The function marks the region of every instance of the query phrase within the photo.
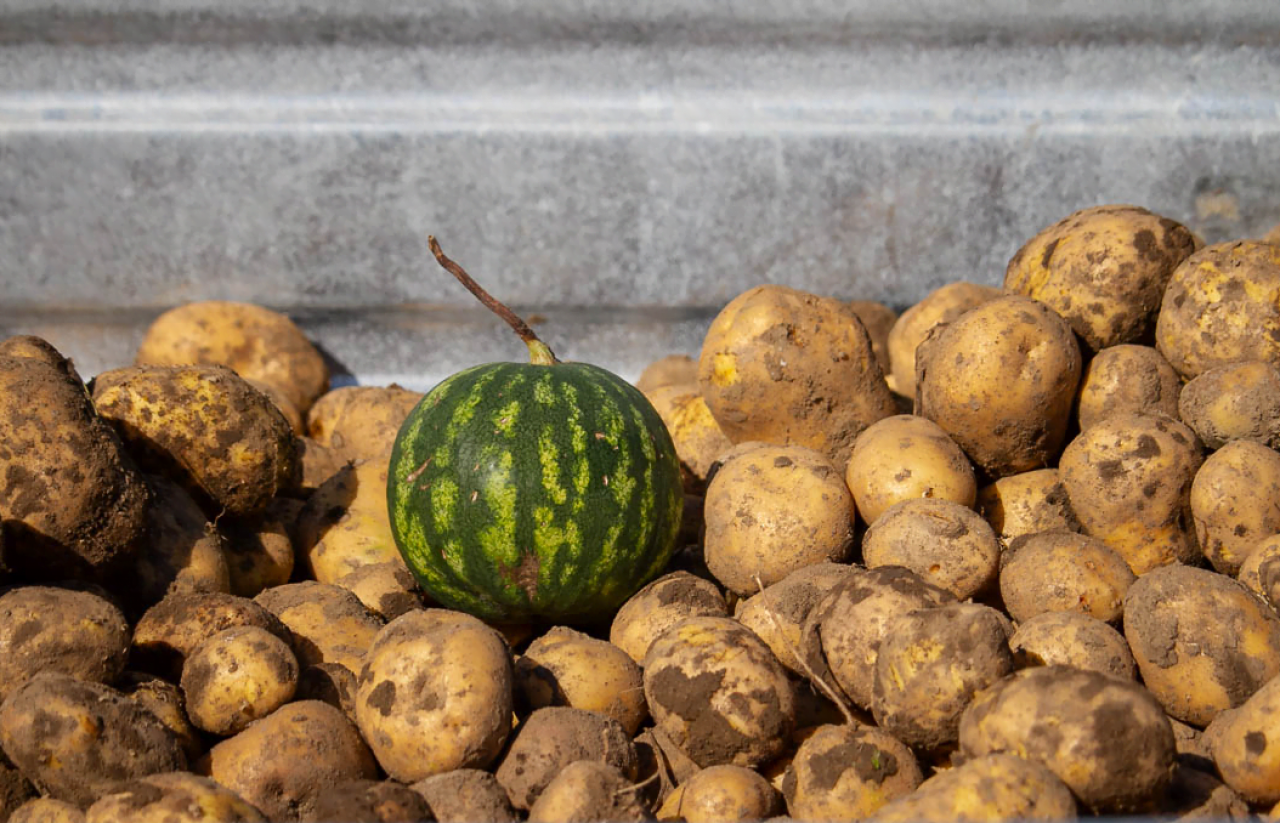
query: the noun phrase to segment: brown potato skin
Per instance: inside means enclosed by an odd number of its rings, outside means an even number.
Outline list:
[[[1075,611],[1107,622],[1118,620],[1122,614],[1125,595],[1136,578],[1124,559],[1099,539],[1068,532],[1047,532],[1019,538],[1012,543],[1001,564],[1000,589],[1003,602],[1010,616],[1020,623],[1048,611]]]
[[[964,453],[935,422],[913,415],[895,415],[872,424],[856,439],[845,476],[859,513],[865,522],[872,524],[890,507],[905,500],[927,498],[947,500],[971,508],[976,501],[977,487],[972,465]]]
[[[977,467],[993,479],[1050,465],[1060,450],[1065,437],[1081,372],[1081,352],[1071,329],[1064,320],[1040,302],[1012,294],[983,303],[947,325],[934,330],[917,350],[915,413],[934,421],[961,447]]]
[[[379,823],[402,823],[406,821],[425,821],[431,819],[430,810],[424,798],[405,785],[389,780],[372,780],[358,779],[337,784],[323,789],[316,802],[316,821],[375,821]]]
[[[181,486],[159,475],[147,475],[146,480],[152,495],[152,503],[148,508],[146,533],[129,577],[128,596],[134,602],[149,607],[172,591],[209,591],[228,592],[231,588],[231,572],[221,538],[197,503]]]
[[[1270,536],[1256,544],[1246,556],[1237,575],[1237,579],[1275,608],[1280,604],[1280,534]]]
[[[820,728],[801,744],[786,772],[782,789],[790,817],[799,820],[853,821],[867,818],[884,805],[915,790],[923,780],[922,772],[911,749],[881,729],[869,726],[829,726]]]
[[[566,627],[554,627],[530,643],[514,666],[516,684],[530,707],[536,709],[551,705],[562,705],[601,713],[619,722],[630,736],[634,736],[649,714],[644,700],[641,668],[627,654],[614,645]]]
[[[443,774],[436,775],[414,783],[410,787],[426,799],[433,818],[440,823],[469,823],[480,820],[496,823],[515,823],[519,818],[502,787],[491,773],[476,769],[460,769]]]
[[[1271,805],[1280,802],[1280,736],[1277,732],[1276,718],[1280,716],[1280,678],[1272,678],[1255,692],[1237,709],[1217,723],[1211,744],[1213,760],[1224,782],[1252,804]]]
[[[349,464],[333,475],[309,497],[298,516],[296,525],[298,561],[319,583],[332,584],[363,566],[386,562],[405,564],[392,535],[386,492],[389,466],[389,455],[378,459]]]
[[[390,621],[410,611],[424,609],[424,596],[412,574],[402,562],[380,562],[361,566],[354,571],[338,579],[335,584],[352,592],[367,609],[385,621]]]
[[[18,808],[37,796],[37,791],[18,769],[9,764],[6,758],[0,753],[0,821],[7,823]]]
[[[645,586],[623,604],[615,615],[610,628],[609,641],[623,650],[637,663],[642,663],[652,642],[672,626],[688,617],[701,616],[729,617],[730,611],[722,592],[711,582],[685,571],[675,571],[661,576]]]
[[[1098,352],[1086,366],[1081,381],[1077,407],[1077,417],[1082,431],[1111,415],[1122,413],[1140,413],[1166,416],[1172,419],[1179,419],[1179,401],[1182,384],[1180,376],[1156,348],[1141,345],[1123,344],[1106,348]]]
[[[889,332],[887,344],[891,364],[894,392],[914,398],[916,379],[916,355],[918,347],[936,326],[951,322],[970,310],[1003,294],[999,288],[962,281],[943,285],[903,312]]]
[[[135,625],[130,653],[130,665],[176,683],[180,678],[185,659],[209,638],[221,631],[235,626],[252,625],[266,629],[287,643],[293,637],[283,623],[264,607],[251,600],[220,592],[179,593],[169,596],[145,612]]]
[[[1236,575],[1245,559],[1261,539],[1280,532],[1280,454],[1257,442],[1242,440],[1229,443],[1210,455],[1197,472],[1191,487],[1190,502],[1197,538],[1205,555],[1216,570],[1227,575]]]
[[[999,753],[970,759],[950,769],[938,772],[923,782],[915,791],[884,806],[869,819],[878,823],[948,823],[954,821],[1009,820],[1061,821],[1074,820],[1077,815],[1076,801],[1065,784],[1041,764],[1011,754]]]
[[[574,761],[589,760],[613,767],[627,780],[634,780],[638,767],[638,758],[634,744],[617,722],[600,714],[567,707],[547,707],[536,711],[520,726],[494,774],[517,809],[529,810],[559,773]]]
[[[735,443],[751,440],[802,446],[819,451],[843,469],[856,436],[871,423],[895,413],[895,404],[873,352],[870,338],[858,317],[841,302],[776,285],[762,285],[736,296],[714,319],[705,338],[699,360],[698,381],[704,399],[724,433]]]
[[[1238,581],[1207,570],[1178,565],[1160,568],[1140,577],[1130,589],[1125,601],[1124,632],[1147,688],[1170,716],[1196,726],[1205,726],[1221,711],[1240,706],[1250,695],[1280,672],[1280,618]]]
[[[653,818],[640,801],[632,783],[616,769],[603,763],[587,760],[578,760],[565,767],[540,794],[529,810],[528,821],[532,823],[575,823],[579,821],[644,821]]]
[[[1060,314],[1093,351],[1145,339],[1153,328],[1164,290],[1176,266],[1196,249],[1196,239],[1185,226],[1139,207],[1128,205],[1104,205],[1081,210],[1040,231],[1016,253],[1007,266],[1004,289],[1041,301]]]
[[[1020,669],[1036,666],[1059,665],[1097,672],[1132,681],[1136,675],[1136,664],[1125,638],[1113,627],[1097,618],[1073,611],[1051,611],[1038,614],[1020,623],[1009,641],[1009,647],[1014,656],[1015,666]]]
[[[389,453],[404,421],[424,395],[393,384],[389,386],[351,386],[334,389],[321,396],[307,412],[305,434],[318,443],[333,450],[344,460],[378,459]]]
[[[1280,447],[1280,371],[1272,364],[1259,361],[1248,361],[1218,366],[1207,370],[1189,381],[1182,389],[1178,402],[1180,419],[1194,430],[1208,448],[1217,449],[1234,440],[1253,440],[1274,449]]]
[[[862,548],[864,561],[868,569],[886,566],[898,566],[908,568],[930,583],[950,592],[959,600],[975,597],[993,588],[998,579],[1001,549],[993,530],[981,516],[963,505],[942,499],[919,498],[906,500],[894,505],[872,524],[864,536]]]
[[[77,806],[47,797],[41,797],[29,801],[15,811],[12,816],[8,818],[8,823],[86,823],[84,812]]]
[[[1042,469],[1006,476],[982,488],[978,493],[977,510],[988,522],[1005,546],[1020,536],[1049,531],[1080,532],[1081,526],[1062,483],[1057,469]]]
[[[123,784],[110,794],[98,800],[86,811],[86,823],[192,823],[266,823],[267,819],[257,809],[233,792],[204,777],[186,772],[169,772],[144,777]]]
[[[824,562],[804,567],[788,575],[784,579],[738,603],[734,617],[764,641],[783,665],[793,673],[804,675],[803,665],[799,657],[803,626],[809,613],[831,589],[860,570],[850,565]]]
[[[147,709],[175,734],[189,763],[196,763],[206,751],[206,745],[200,731],[193,726],[186,712],[185,701],[180,687],[154,675],[136,671],[126,671],[114,685],[131,700]]]
[[[273,614],[287,627],[293,648],[302,667],[329,662],[338,663],[355,672],[360,671],[366,651],[383,625],[379,618],[367,610],[353,593],[338,586],[309,581],[302,581],[272,588],[261,592],[253,601]]]

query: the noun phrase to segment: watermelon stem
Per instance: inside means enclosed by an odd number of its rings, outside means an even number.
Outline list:
[[[541,341],[525,321],[481,287],[461,266],[446,256],[434,236],[428,235],[429,247],[440,266],[450,273],[486,307],[503,319],[527,345],[530,353],[530,362],[534,365],[554,365],[560,362],[549,347]]]

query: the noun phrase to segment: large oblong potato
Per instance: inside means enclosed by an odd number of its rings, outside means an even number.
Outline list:
[[[1179,418],[1179,401],[1182,385],[1180,376],[1155,348],[1148,346],[1125,344],[1103,349],[1096,354],[1085,368],[1080,384],[1077,413],[1080,428],[1084,429],[1109,416],[1120,413],[1158,414],[1174,419]]]
[[[1002,600],[1010,616],[1020,623],[1048,611],[1074,611],[1105,621],[1118,620],[1122,614],[1125,595],[1136,578],[1124,559],[1100,540],[1071,532],[1046,532],[1026,536],[1014,541],[1002,561],[999,580]]]
[[[1260,361],[1247,361],[1226,364],[1209,369],[1187,382],[1178,398],[1178,409],[1181,420],[1193,429],[1208,448],[1217,450],[1233,440],[1253,440],[1272,448],[1280,447],[1280,370],[1274,364]]]
[[[947,500],[970,508],[975,504],[977,489],[973,468],[964,453],[937,423],[914,415],[897,415],[875,422],[856,439],[845,476],[859,513],[865,522],[872,524],[892,506],[905,500],[927,498]]]
[[[1001,548],[993,530],[981,516],[965,506],[943,499],[919,498],[905,500],[889,508],[870,526],[863,539],[863,559],[868,569],[889,566],[906,567],[931,584],[950,591],[959,601],[977,596],[993,588],[999,576]]]
[[[1280,453],[1254,441],[1240,440],[1231,442],[1209,455],[1196,473],[1190,492],[1190,503],[1197,538],[1203,552],[1215,569],[1227,575],[1236,575],[1245,559],[1261,539],[1280,532]]]
[[[914,397],[916,381],[916,356],[918,347],[935,327],[951,322],[970,310],[986,302],[1002,296],[1001,288],[961,281],[944,285],[931,292],[920,301],[903,312],[890,330],[887,340],[887,344],[895,392],[908,397]]]
[[[921,769],[911,749],[884,730],[869,726],[828,725],[819,728],[801,744],[786,771],[782,789],[790,817],[798,820],[853,821],[864,819],[891,801],[907,795],[919,786],[923,778]]]

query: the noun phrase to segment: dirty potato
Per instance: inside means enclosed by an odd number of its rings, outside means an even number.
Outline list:
[[[351,386],[334,389],[321,396],[307,412],[305,433],[314,441],[334,451],[344,460],[375,460],[388,454],[405,419],[424,395],[393,384],[387,387],[373,386]]]
[[[515,681],[529,706],[534,709],[555,705],[567,706],[601,713],[618,721],[632,737],[649,715],[644,699],[641,669],[627,654],[614,645],[566,627],[555,627],[529,644],[515,665]]]
[[[721,429],[695,384],[682,386],[675,385],[663,387],[655,391],[650,398],[671,435],[681,466],[686,490],[701,494],[712,466],[733,444]]]
[[[970,310],[986,302],[1002,296],[1002,292],[999,288],[967,282],[955,282],[939,287],[902,313],[889,332],[887,346],[892,367],[893,389],[899,394],[914,398],[916,379],[916,355],[918,347],[935,327],[951,322]]]
[[[195,726],[206,732],[224,737],[239,733],[252,722],[269,714],[294,698],[299,672],[297,660],[287,644],[266,630],[255,626],[241,626],[225,630],[213,636],[188,657],[183,668],[181,683],[188,715]]]
[[[1181,420],[1193,429],[1208,449],[1219,449],[1232,440],[1253,440],[1274,449],[1280,447],[1280,371],[1271,362],[1247,361],[1218,366],[1207,370],[1189,381],[1182,390],[1178,400],[1178,409]]]
[[[1236,575],[1246,557],[1263,538],[1280,532],[1280,453],[1255,441],[1241,440],[1229,443],[1208,456],[1195,475],[1190,492],[1190,503],[1197,539],[1204,554],[1216,570],[1228,575]]]
[[[297,701],[314,700],[326,703],[340,709],[352,722],[356,722],[355,702],[358,689],[358,680],[356,674],[341,664],[333,663],[319,663],[303,668],[300,672],[295,697]]]
[[[295,552],[291,533],[303,503],[292,498],[276,497],[261,514],[252,518],[227,518],[219,522],[218,531],[223,535],[222,548],[227,561],[231,593],[241,597],[251,598],[268,588],[289,583],[295,563]]]
[[[1179,416],[1179,401],[1182,384],[1180,376],[1154,347],[1124,343],[1099,351],[1085,368],[1080,386],[1077,408],[1077,417],[1082,430],[1111,415],[1122,413],[1140,413],[1165,416],[1176,420]]]
[[[175,734],[189,764],[195,764],[207,749],[201,733],[191,722],[187,714],[183,694],[179,686],[156,676],[137,671],[126,671],[117,681],[115,685],[125,696],[149,711]]]
[[[533,712],[518,729],[494,774],[517,809],[529,810],[559,773],[575,761],[591,761],[613,767],[629,782],[636,777],[639,760],[633,742],[617,722],[601,714],[567,707],[546,707]]]
[[[968,760],[953,768],[935,773],[910,794],[886,804],[869,819],[877,823],[973,823],[1000,820],[1047,821],[1070,821],[1077,817],[1076,802],[1069,788],[1042,764],[1010,754],[996,753]]]
[[[797,820],[854,821],[869,817],[887,803],[914,791],[923,780],[922,771],[911,749],[884,731],[874,727],[824,726],[802,743],[787,770],[783,783],[783,791],[790,817]]]
[[[645,821],[653,818],[638,798],[634,784],[613,767],[597,761],[581,760],[567,765],[540,794],[529,810],[528,820],[532,823],[577,823],[581,821]]]
[[[800,568],[781,580],[739,603],[735,618],[764,641],[782,664],[791,671],[798,674],[803,673],[803,665],[799,657],[802,628],[810,611],[835,586],[860,570],[850,565],[825,562]]]
[[[1003,560],[999,578],[1001,595],[1008,614],[1020,623],[1044,612],[1057,611],[1074,611],[1105,621],[1118,620],[1123,612],[1124,597],[1136,578],[1124,559],[1099,539],[1068,532],[1045,532],[1019,538],[1012,543]]]
[[[48,797],[40,797],[28,801],[16,810],[8,819],[8,823],[86,823],[85,814],[80,808],[74,805]]]
[[[318,582],[330,584],[365,565],[386,562],[403,563],[391,529],[387,498],[389,457],[348,465],[337,472],[310,496],[297,519],[298,559]]]
[[[1255,545],[1242,562],[1237,579],[1252,591],[1261,596],[1275,608],[1280,604],[1280,534],[1268,537]]]
[[[1062,483],[1057,469],[1042,469],[1003,477],[978,492],[977,509],[992,527],[998,537],[1006,546],[1018,537],[1048,531],[1063,531],[1078,532],[1081,528]]]
[[[292,637],[285,625],[265,608],[251,600],[220,592],[173,593],[145,612],[134,627],[130,660],[132,666],[177,683],[187,656],[218,632],[237,626],[252,625],[265,629],[286,642]]]
[[[1135,679],[1136,664],[1125,638],[1113,627],[1099,619],[1074,611],[1048,611],[1036,615],[1020,623],[1008,643],[1018,669],[1036,666],[1059,665],[1097,672],[1128,680]]]
[[[392,620],[407,612],[424,607],[423,595],[413,575],[402,562],[385,562],[363,565],[337,580],[335,585],[351,591],[369,611],[386,621]]]
[[[316,813],[314,820],[337,823],[404,823],[408,821],[426,821],[431,819],[430,810],[424,798],[405,785],[389,780],[377,780],[357,779],[333,785],[322,790],[316,801]]]
[[[941,499],[920,498],[903,501],[894,505],[872,524],[863,538],[863,559],[868,569],[886,566],[907,567],[926,581],[950,592],[960,601],[980,595],[995,587],[999,572],[1001,548],[992,529],[980,515],[960,504]]]
[[[231,572],[221,538],[193,498],[179,485],[159,475],[148,475],[146,479],[152,495],[152,504],[148,507],[146,531],[141,548],[129,575],[129,586],[125,590],[132,601],[147,606],[155,604],[171,591],[207,591],[228,592],[231,588]]]
[[[415,783],[410,787],[427,801],[432,817],[439,823],[470,823],[483,820],[493,823],[514,823],[519,819],[504,790],[491,773],[476,769],[460,769],[429,777]]]
[[[897,415],[879,421],[867,428],[856,440],[845,475],[846,481],[853,495],[857,510],[865,522],[872,525],[889,508],[899,502],[924,498],[947,500],[971,508],[976,500],[977,488],[972,465],[964,453],[935,422],[913,415]]]
[[[123,820],[132,823],[267,823],[261,812],[238,795],[207,778],[186,772],[168,772],[144,777],[124,783],[89,807],[86,813],[86,823],[118,823]]]
[[[1215,728],[1211,748],[1214,763],[1225,782],[1250,803],[1271,805],[1280,802],[1280,722],[1280,678],[1273,677],[1255,692]]]
[[[891,364],[889,355],[888,340],[889,334],[898,319],[897,313],[886,304],[875,301],[863,300],[853,300],[848,303],[848,307],[859,319],[866,329],[871,340],[873,352],[888,382],[891,377]]]
[[[773,819],[784,804],[777,790],[757,772],[740,766],[724,764],[702,769],[681,783],[666,799],[657,813],[658,821],[682,821],[686,823],[733,823],[737,821],[756,821]]]
[[[641,589],[620,607],[611,624],[609,642],[625,651],[637,664],[642,662],[653,640],[677,623],[687,618],[697,616],[727,617],[730,613],[723,594],[713,583],[685,571],[677,571],[663,575]]]
[[[253,601],[274,615],[286,626],[299,664],[305,666],[328,662],[340,663],[355,673],[360,671],[366,651],[383,624],[377,616],[368,611],[353,593],[341,587],[310,581],[279,586],[263,591]]]

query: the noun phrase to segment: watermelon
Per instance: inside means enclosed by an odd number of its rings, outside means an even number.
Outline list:
[[[393,447],[387,493],[393,534],[400,552],[425,591],[439,604],[497,622],[549,619],[561,622],[584,622],[604,617],[665,567],[673,551],[684,505],[679,464],[669,433],[646,397],[623,379],[602,368],[582,363],[562,363],[525,327],[532,363],[487,363],[453,374],[428,392],[403,423]]]

